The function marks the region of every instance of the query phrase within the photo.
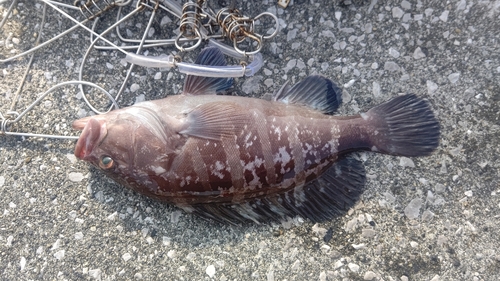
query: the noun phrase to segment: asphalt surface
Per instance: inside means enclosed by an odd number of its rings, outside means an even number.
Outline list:
[[[0,135],[0,280],[136,280],[466,280],[500,280],[500,254],[500,144],[500,1],[294,1],[284,10],[273,1],[249,1],[239,5],[245,15],[254,16],[267,10],[279,16],[281,29],[277,37],[263,44],[264,67],[253,77],[236,79],[234,87],[229,94],[259,97],[278,89],[286,80],[294,83],[311,74],[321,74],[337,82],[344,90],[344,102],[339,115],[356,114],[402,93],[414,93],[429,100],[442,126],[442,138],[438,150],[430,157],[412,159],[365,153],[358,154],[366,166],[368,181],[362,200],[345,215],[317,225],[297,217],[280,224],[229,226],[203,220],[171,206],[156,202],[123,188],[72,155],[75,141]],[[82,58],[89,44],[89,33],[80,28],[36,53],[32,68],[15,109],[20,113],[42,93],[58,83],[77,79]],[[18,122],[8,127],[9,131],[51,134],[78,135],[71,128],[72,121],[91,112],[74,86],[66,86],[50,94]],[[39,2],[21,1],[0,32],[0,55],[4,59],[33,47],[40,26],[42,6]],[[181,91],[184,76],[176,70],[135,67],[120,103],[124,106],[143,100],[157,99]],[[91,51],[82,77],[116,94],[129,67],[122,61],[124,55],[115,51]],[[0,64],[0,113],[6,116],[28,61],[24,58]],[[71,27],[73,23],[49,8],[43,32],[44,41]],[[121,26],[125,35],[139,37],[151,13],[146,11]],[[157,17],[152,37],[171,36],[176,23],[165,18],[164,12]],[[101,31],[114,22],[116,10],[97,24]],[[104,97],[92,91],[92,100],[103,109],[107,104]],[[174,48],[149,49],[150,55],[170,54]],[[0,17],[4,18],[11,1],[0,1]],[[188,62],[197,51],[185,58]],[[111,40],[120,43],[115,34]],[[79,13],[71,12],[80,20]]]

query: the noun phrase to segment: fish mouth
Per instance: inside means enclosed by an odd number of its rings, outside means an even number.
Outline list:
[[[86,117],[73,122],[72,127],[77,130],[83,130],[77,142],[74,153],[76,157],[80,159],[85,160],[90,156],[93,150],[105,137],[107,132],[106,127],[106,123],[91,117]]]

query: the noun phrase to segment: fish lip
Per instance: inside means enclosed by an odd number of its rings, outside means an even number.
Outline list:
[[[74,121],[72,125],[75,129],[79,130],[83,130],[79,138],[75,147],[74,155],[78,158],[82,160],[88,160],[93,150],[104,138],[106,134],[106,127],[104,121],[99,121],[94,118],[89,118],[87,117]]]

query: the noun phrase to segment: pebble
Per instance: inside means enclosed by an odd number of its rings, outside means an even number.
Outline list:
[[[423,58],[425,58],[426,57],[425,52],[424,54],[420,47],[417,47],[414,52],[413,54],[413,58],[417,60]]]
[[[83,234],[82,232],[79,232],[75,233],[74,237],[76,240],[80,240],[83,239]]]
[[[372,271],[367,271],[364,276],[364,280],[372,280],[376,278],[376,274]]]
[[[400,69],[399,65],[392,61],[387,61],[389,62],[385,62],[384,67],[385,70],[393,72],[395,71],[399,71]]]
[[[417,219],[420,213],[420,209],[422,206],[423,200],[419,198],[415,198],[406,206],[404,210],[404,214],[410,219]]]
[[[216,272],[214,265],[209,265],[206,269],[206,274],[211,278],[213,278]]]
[[[400,53],[395,49],[391,47],[390,49],[389,47],[389,55],[390,55],[395,58],[398,58],[400,55]]]
[[[459,80],[460,74],[461,73],[453,73],[449,75],[448,78],[449,81],[454,84],[455,83]]]
[[[415,165],[412,159],[411,159],[407,157],[402,157],[401,156],[399,165],[403,167],[407,167],[414,168],[415,166]]]
[[[372,84],[373,89],[372,90],[373,95],[376,99],[377,98],[381,96],[381,88],[379,83],[375,81]]]
[[[398,7],[394,7],[392,10],[392,14],[393,18],[398,18],[398,19],[402,17],[404,13],[404,11],[400,8]]]
[[[295,38],[297,34],[297,29],[291,29],[293,30],[289,30],[287,34],[287,41],[289,41]]]
[[[132,258],[131,254],[130,253],[126,253],[122,255],[122,259],[126,262]]]
[[[448,10],[445,10],[439,17],[440,20],[444,22],[447,22],[448,18],[449,12]]]
[[[166,15],[161,19],[160,25],[163,26],[173,21]]]
[[[88,271],[89,276],[97,280],[101,280],[101,275],[102,273],[100,269],[92,269]]]
[[[349,263],[348,266],[350,270],[354,272],[358,272],[360,268],[359,265],[353,263]]]
[[[4,176],[0,176],[0,187],[2,187],[5,183],[5,177]]]
[[[162,73],[161,72],[157,72],[154,77],[155,80],[158,80],[162,78]]]
[[[401,7],[406,10],[411,9],[411,3],[405,0],[403,0],[401,3]]]
[[[59,260],[63,259],[65,255],[65,250],[60,250],[54,253],[54,257]]]
[[[132,93],[135,92],[140,89],[140,86],[137,84],[135,83],[130,86],[130,90]]]
[[[438,85],[432,81],[428,80],[426,81],[428,93],[431,94],[435,92],[438,88]]]
[[[20,262],[20,270],[23,271],[25,267],[26,263],[26,259],[25,257],[21,257]]]
[[[68,179],[71,181],[76,182],[80,182],[84,179],[84,175],[82,173],[78,172],[72,172],[68,174]]]

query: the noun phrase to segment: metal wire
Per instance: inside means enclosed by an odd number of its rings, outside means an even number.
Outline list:
[[[32,137],[66,138],[75,139],[75,136],[60,136],[56,135],[10,132],[9,127],[18,122],[44,98],[49,94],[59,88],[71,84],[77,84],[85,103],[95,114],[102,114],[118,107],[118,101],[126,88],[135,65],[129,65],[124,78],[116,94],[112,95],[106,90],[92,82],[84,80],[84,69],[88,68],[87,62],[92,50],[110,50],[128,54],[128,50],[135,50],[135,54],[141,54],[145,48],[165,46],[174,46],[181,52],[197,49],[205,39],[226,39],[231,41],[235,51],[245,57],[250,54],[254,54],[260,51],[263,45],[263,41],[273,38],[278,32],[278,19],[270,13],[263,13],[253,18],[247,17],[237,10],[224,8],[215,13],[204,0],[190,1],[181,6],[175,1],[165,0],[76,0],[70,5],[51,0],[36,0],[43,4],[42,17],[34,46],[30,49],[10,57],[0,59],[0,63],[12,62],[25,56],[30,55],[25,71],[11,102],[11,105],[5,114],[0,113],[0,135],[14,135]],[[17,102],[23,93],[23,87],[36,57],[35,53],[78,29],[83,28],[90,36],[90,42],[81,61],[78,73],[78,81],[70,81],[59,83],[43,93],[22,112],[18,113],[16,109]],[[171,38],[147,39],[148,31],[151,27],[155,17],[161,12],[165,12],[178,20],[179,34]],[[65,18],[71,21],[75,24],[46,41],[41,41],[48,6]],[[149,19],[140,39],[127,38],[122,34],[119,26],[144,11],[150,12]],[[89,93],[84,91],[83,85],[89,86],[104,93],[111,104],[104,112],[99,110],[88,97]],[[268,16],[275,21],[275,31],[269,35],[261,35],[256,32],[256,21],[264,16]],[[116,10],[116,20],[101,33],[96,30],[101,17],[104,17]],[[17,4],[18,0],[13,0],[0,24],[0,29],[4,26],[13,10]],[[114,29],[121,44],[106,38]],[[255,42],[253,49],[244,49],[241,44],[246,41]],[[129,13],[123,13],[126,7],[131,6],[132,2],[137,4]],[[68,12],[79,11],[83,18],[79,16],[72,17]],[[91,27],[87,25],[92,21]]]

